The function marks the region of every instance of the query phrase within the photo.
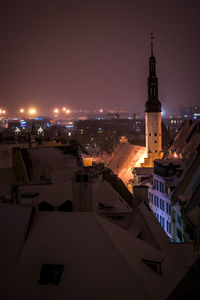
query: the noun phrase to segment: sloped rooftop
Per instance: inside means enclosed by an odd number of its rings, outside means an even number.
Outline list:
[[[15,213],[12,220],[12,228],[8,231],[4,229],[10,227],[10,213],[2,208],[1,212],[5,217],[0,219],[0,237],[4,244],[4,249],[8,249],[13,258],[10,262],[10,256],[5,252],[0,256],[0,260],[4,267],[0,272],[4,279],[1,294],[4,299],[47,299],[82,299],[84,294],[84,299],[159,299],[167,297],[185,273],[185,261],[163,253],[126,232],[118,227],[91,213],[36,212],[27,226],[27,218],[23,217],[15,207]],[[55,286],[51,284],[41,286],[38,282],[40,277],[42,264],[55,264],[62,265],[64,269],[59,285]],[[158,274],[146,265],[142,260],[162,263],[162,274]],[[6,268],[7,259],[12,268],[12,272]],[[21,234],[16,236],[19,226]],[[19,217],[23,219],[23,223],[18,222]],[[25,240],[23,232],[28,234]],[[9,239],[15,236],[12,241]]]
[[[120,144],[113,154],[112,159],[106,166],[112,170],[118,177],[122,179],[122,180],[126,185],[129,181],[129,180],[133,179],[133,175],[132,172],[134,167],[139,166],[138,161],[143,157],[144,157],[146,150],[146,148],[142,146],[134,145],[128,143],[126,144]]]
[[[195,300],[199,300],[200,298],[200,283],[199,285],[200,279],[200,259],[198,259],[195,264],[191,267],[187,273],[180,282],[171,294],[167,299],[168,300],[190,299]]]
[[[200,122],[196,121],[188,120],[183,123],[183,124],[179,130],[179,131],[173,140],[170,147],[169,148],[164,157],[168,157],[174,153],[175,152],[178,154],[182,154],[183,158],[187,158],[190,157],[196,153],[196,149],[197,149],[200,143]]]

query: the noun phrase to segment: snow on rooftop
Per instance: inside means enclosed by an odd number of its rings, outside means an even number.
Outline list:
[[[11,168],[12,166],[12,148],[17,146],[16,144],[12,145],[14,144],[0,144],[0,169],[3,168]]]
[[[53,182],[57,181],[58,182],[62,181],[69,177],[69,173],[73,174],[74,170],[78,168],[77,158],[76,156],[68,153],[64,153],[64,149],[57,147],[45,147],[47,148],[41,147],[43,148],[37,148],[27,149],[28,156],[31,162],[31,167],[27,164],[31,174],[31,178],[34,180],[39,180],[41,176],[45,176],[45,174],[49,172],[51,178]]]
[[[17,183],[16,178],[14,172],[12,168],[7,168],[3,169],[0,169],[0,197],[6,198],[7,199],[11,199],[11,185],[13,185]]]
[[[132,172],[134,167],[137,166],[138,161],[144,156],[146,152],[146,148],[142,146],[134,145],[127,143],[125,144],[120,144],[113,154],[112,160],[106,165],[109,168],[122,179],[122,180],[126,185],[129,181],[129,180],[133,179],[133,175]]]
[[[174,152],[179,153],[180,153],[184,156],[190,157],[191,156],[195,154],[197,148],[200,143],[200,132],[199,128],[200,124],[196,121],[194,121],[188,120],[184,122],[179,131],[175,137],[168,151],[172,156]],[[169,153],[168,156],[170,156]]]
[[[134,169],[134,173],[137,175],[151,175],[153,173],[154,169],[154,168],[143,167],[139,168],[140,167],[135,167]]]
[[[158,299],[165,298],[172,290],[185,273],[185,266],[184,259],[179,260],[173,256],[173,253],[164,252],[151,246],[115,225],[92,213],[35,212],[31,220],[30,215],[31,210],[10,205],[11,210],[5,205],[0,211],[0,237],[4,244],[1,248],[0,265],[4,267],[3,271],[4,283],[1,289],[1,295],[6,295],[8,299],[82,299],[84,294],[84,299]],[[59,285],[55,286],[50,284],[41,286],[38,282],[42,264],[58,264],[63,266],[64,270]],[[160,262],[162,273],[158,274],[145,264],[142,260]],[[25,240],[25,233],[29,234]],[[8,261],[10,268],[6,268]]]

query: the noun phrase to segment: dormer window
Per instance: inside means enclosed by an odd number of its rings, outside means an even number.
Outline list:
[[[161,275],[162,274],[161,269],[161,262],[154,261],[150,260],[142,259],[142,262],[146,265],[152,270],[158,274],[159,275]]]
[[[38,283],[41,285],[59,285],[59,284],[62,274],[64,267],[64,265],[48,264],[42,264],[41,269],[40,277]]]

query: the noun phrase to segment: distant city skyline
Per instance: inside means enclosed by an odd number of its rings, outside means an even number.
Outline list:
[[[180,106],[199,105],[199,94],[200,44],[199,40],[200,28],[199,14],[200,6],[199,1],[170,1],[164,2],[156,0],[148,1],[143,0],[129,1],[31,1],[2,1],[0,12],[1,52],[0,61],[0,107],[14,113],[22,107],[37,107],[43,112],[59,107],[66,106],[73,110],[85,109],[90,110],[105,109],[143,111],[147,97],[148,60],[150,53],[150,31],[155,33],[155,54],[157,62],[157,72],[159,83],[159,96],[163,110],[172,111]]]

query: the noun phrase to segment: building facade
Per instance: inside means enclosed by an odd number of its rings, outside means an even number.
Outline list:
[[[160,223],[163,228],[172,241],[177,242],[183,242],[183,226],[182,222],[180,218],[180,207],[177,202],[176,206],[173,205],[171,200],[173,191],[176,184],[178,174],[182,165],[182,161],[179,159],[171,159],[167,160],[164,159],[160,160],[156,160],[154,163],[154,170],[151,183],[149,185],[149,205],[155,216]],[[177,222],[174,222],[176,218]],[[179,224],[180,226],[176,225]]]

